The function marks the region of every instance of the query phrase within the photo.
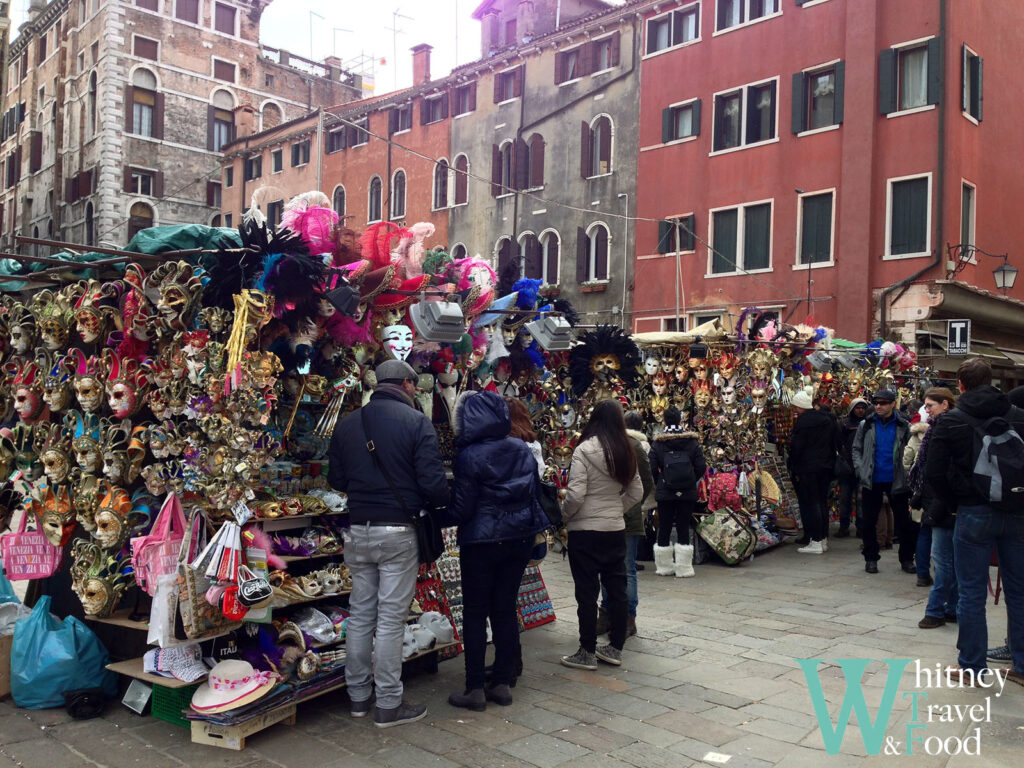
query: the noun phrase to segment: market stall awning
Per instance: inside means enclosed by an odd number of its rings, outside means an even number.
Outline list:
[[[689,331],[685,332],[658,331],[635,334],[631,337],[635,343],[641,346],[688,344],[696,341],[698,337],[703,341],[727,340],[728,335],[720,320],[716,318]]]
[[[1012,365],[1024,365],[1024,352],[1016,353],[1016,357],[998,348],[992,343],[972,338],[970,346],[971,350],[969,356],[978,356],[988,359],[990,363],[1003,366]],[[938,348],[944,354],[948,354],[948,345],[945,335],[930,331],[917,331],[919,354],[925,354],[921,347],[921,339],[924,338],[928,347]]]

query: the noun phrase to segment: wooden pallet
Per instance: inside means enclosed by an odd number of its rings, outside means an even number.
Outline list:
[[[201,721],[191,721],[191,741],[196,743],[238,751],[245,749],[246,738],[280,722],[285,722],[289,725],[295,725],[297,707],[296,703],[291,703],[236,725],[224,726]]]

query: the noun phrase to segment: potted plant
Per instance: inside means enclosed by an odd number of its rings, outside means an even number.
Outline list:
[[[581,293],[596,293],[605,292],[608,285],[608,281],[601,281],[594,280],[590,281],[587,281],[580,284],[580,289]]]
[[[539,290],[539,294],[552,299],[557,298],[560,294],[560,287],[556,284],[544,284]]]

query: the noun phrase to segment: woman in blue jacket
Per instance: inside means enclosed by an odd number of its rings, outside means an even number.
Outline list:
[[[529,447],[521,440],[509,437],[511,422],[508,407],[498,394],[486,391],[465,393],[458,401],[455,412],[456,452],[453,499],[448,511],[448,525],[458,525],[463,596],[463,639],[466,676],[465,692],[450,695],[449,704],[477,711],[485,710],[487,700],[503,705],[512,704],[510,687],[514,666],[519,656],[519,630],[515,599],[532,550],[535,535],[549,525],[536,499],[537,466]],[[491,685],[485,689],[486,620],[490,618],[495,654]]]

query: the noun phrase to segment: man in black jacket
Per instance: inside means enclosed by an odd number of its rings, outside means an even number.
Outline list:
[[[837,460],[838,474],[837,478],[840,496],[839,507],[839,525],[836,535],[837,539],[850,536],[849,528],[855,499],[859,497],[859,484],[853,468],[852,448],[857,429],[868,413],[869,403],[861,398],[855,398],[851,403],[846,418],[839,422],[837,435],[838,461]],[[861,518],[860,511],[861,504],[857,502],[858,515],[856,523],[858,539],[860,535]]]
[[[934,425],[925,467],[925,482],[936,496],[957,499],[957,518],[954,536],[954,561],[960,593],[957,610],[959,666],[976,674],[987,668],[986,658],[987,640],[986,601],[990,559],[994,547],[997,551],[1006,597],[1008,620],[1008,643],[1013,666],[1008,678],[1024,685],[1024,512],[1017,510],[1008,511],[994,507],[975,485],[973,478],[978,457],[975,448],[975,426],[995,417],[1003,417],[1018,435],[1024,436],[1024,410],[1012,406],[1007,396],[991,385],[992,371],[985,359],[971,357],[959,366],[958,378],[961,395],[956,407]]]
[[[809,542],[797,552],[809,554],[821,554],[827,551],[828,509],[828,491],[833,475],[836,458],[836,423],[830,413],[813,409],[811,396],[805,391],[800,391],[791,399],[791,405],[799,414],[795,422],[787,464],[796,489],[805,536]]]
[[[417,538],[411,516],[422,508],[447,506],[449,491],[436,433],[429,419],[415,408],[414,392],[418,374],[404,361],[389,360],[376,367],[377,385],[367,405],[343,419],[335,429],[330,447],[328,478],[332,487],[347,494],[351,528],[345,537],[345,561],[353,578],[346,634],[346,680],[354,718],[369,714],[374,683],[377,691],[375,726],[388,727],[423,719],[427,707],[404,702],[401,676],[403,635],[419,567]],[[367,448],[371,439],[379,462],[375,462]]]

